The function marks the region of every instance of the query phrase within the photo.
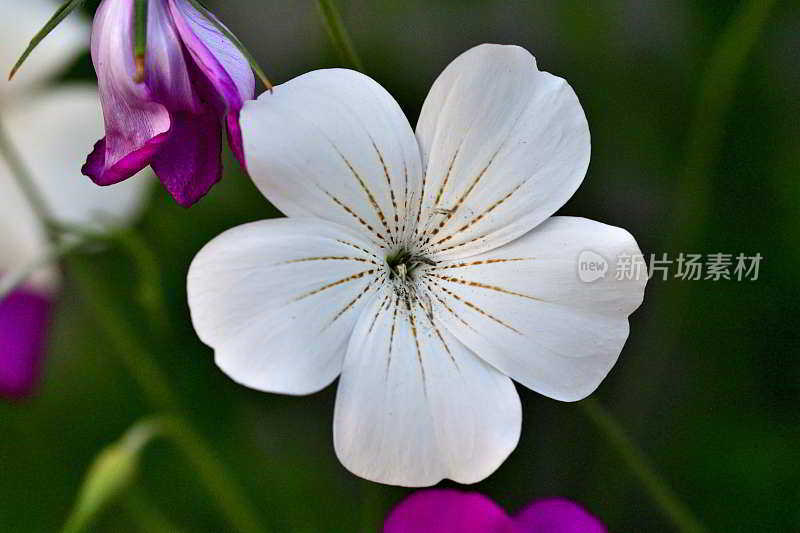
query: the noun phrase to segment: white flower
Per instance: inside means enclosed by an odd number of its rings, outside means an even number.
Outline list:
[[[105,189],[97,187],[80,174],[83,154],[103,132],[104,124],[96,88],[92,85],[75,83],[57,88],[48,88],[45,82],[66,68],[88,45],[89,23],[78,17],[69,17],[36,49],[12,81],[0,83],[0,123],[35,181],[46,202],[52,217],[59,222],[83,226],[113,221],[124,222],[132,218],[143,205],[150,180],[140,180]],[[43,226],[19,188],[12,169],[0,155],[0,276],[27,265],[43,256],[49,246]],[[0,30],[4,36],[0,49],[0,59],[5,69],[9,70],[32,37],[58,8],[59,4],[51,0],[0,0],[3,16],[0,20]],[[50,291],[55,288],[58,273],[50,267],[35,273],[30,282],[41,290]]]
[[[300,76],[245,106],[242,116],[246,161],[257,187],[290,218],[257,222],[231,229],[210,242],[195,258],[188,276],[188,293],[193,322],[201,339],[215,349],[216,362],[232,379],[258,390],[290,394],[309,394],[325,387],[340,375],[334,421],[334,443],[339,460],[355,474],[379,482],[409,486],[431,485],[444,478],[471,484],[491,474],[517,445],[521,423],[520,401],[510,378],[551,398],[572,402],[592,393],[614,364],[628,335],[628,315],[641,304],[645,279],[615,280],[611,275],[590,284],[579,281],[576,258],[586,249],[611,259],[621,254],[640,255],[636,242],[627,231],[581,218],[551,216],[575,191],[584,177],[590,154],[589,128],[576,95],[564,80],[538,70],[533,56],[518,46],[481,45],[462,54],[439,76],[426,100],[415,135],[396,102],[374,80],[349,70],[322,70]]]

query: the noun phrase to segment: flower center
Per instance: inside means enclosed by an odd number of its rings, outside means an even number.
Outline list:
[[[424,265],[436,265],[434,261],[423,255],[415,253],[407,249],[401,249],[385,258],[389,269],[389,275],[390,279],[404,283],[414,280],[419,268]]]

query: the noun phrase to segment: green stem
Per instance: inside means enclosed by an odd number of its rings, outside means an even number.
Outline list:
[[[145,67],[147,43],[147,28],[148,6],[148,0],[135,0],[135,28],[134,51],[133,49],[135,67],[134,82],[139,83],[144,82],[145,74]]]
[[[684,533],[706,533],[705,529],[691,511],[678,497],[663,478],[661,478],[648,458],[627,434],[611,413],[596,400],[592,399],[586,399],[579,404],[588,418],[605,437],[616,450],[633,474],[641,483],[655,503],[659,506],[665,516],[671,520],[678,530]]]
[[[71,271],[84,290],[94,315],[107,334],[116,353],[120,355],[123,363],[134,378],[153,407],[161,411],[178,412],[178,402],[172,393],[167,379],[148,352],[140,346],[137,336],[133,334],[126,320],[116,312],[113,300],[98,281],[82,258],[74,257],[71,262]],[[244,493],[211,450],[200,434],[196,432],[185,418],[177,415],[158,417],[157,422],[161,434],[169,437],[186,456],[230,523],[241,533],[258,533],[266,531],[260,524],[252,505]]]
[[[119,315],[112,297],[104,286],[97,278],[83,257],[69,257],[70,271],[83,290],[87,302],[94,318],[98,321],[108,337],[114,352],[118,354],[123,364],[140,387],[149,403],[155,408],[161,411],[176,411],[179,405],[173,394],[167,378],[148,353],[139,345],[138,336],[131,331],[125,318]]]
[[[135,30],[134,53],[137,56],[144,56],[146,52],[147,42],[147,28],[148,6],[148,0],[135,0]]]
[[[724,133],[724,123],[733,101],[738,81],[747,63],[747,59],[767,21],[776,0],[745,0],[732,16],[715,45],[702,75],[686,141],[685,160],[677,170],[676,196],[672,211],[674,224],[662,244],[663,251],[700,251],[711,204],[712,172],[717,161]],[[658,304],[643,336],[660,347],[625,369],[629,376],[660,376],[666,367],[666,362],[678,353],[688,309],[691,309],[691,283],[675,283],[658,287],[657,298]],[[628,385],[626,394],[637,398],[636,404],[619,405],[629,413],[633,426],[640,427],[647,421],[647,414],[659,399],[660,389],[652,386],[652,381],[639,380]]]
[[[341,16],[333,1],[335,0],[318,0],[318,9],[329,36],[341,60],[357,70],[364,72],[364,67],[353,45],[349,35],[342,21]]]
[[[163,288],[164,284],[156,255],[145,239],[135,229],[127,229],[116,233],[112,236],[125,250],[131,258],[135,266],[137,281],[136,297],[142,307],[150,317],[150,322],[165,338],[168,334],[167,326],[170,322],[166,303],[164,297]]]
[[[158,437],[167,439],[181,452],[201,481],[206,487],[213,500],[235,529],[242,533],[257,533],[264,532],[244,495],[200,435],[192,429],[184,418],[171,414],[147,417],[134,424],[119,441],[113,443],[101,451],[88,471],[75,506],[68,519],[62,533],[80,533],[88,528],[99,513],[130,491],[138,471],[144,449]],[[141,504],[134,510],[139,517],[163,524],[167,522],[152,506]],[[137,502],[136,492],[130,502],[135,506]],[[147,531],[156,531],[164,528],[148,527]],[[150,514],[144,511],[152,508]]]
[[[686,162],[679,176],[677,187],[680,199],[675,205],[673,215],[675,226],[672,236],[672,243],[678,245],[690,245],[695,243],[699,232],[707,218],[711,189],[709,177],[722,143],[724,119],[732,104],[738,80],[746,65],[746,61],[768,19],[776,0],[752,0],[742,4],[741,8],[732,17],[715,47],[703,76],[697,101],[687,140]]]
[[[4,126],[0,122],[0,154],[9,166],[12,175],[16,180],[17,184],[38,217],[47,226],[50,220],[50,212],[46,202],[37,187],[35,182],[24,161],[8,135]]]
[[[261,524],[250,503],[240,488],[198,433],[182,418],[174,415],[159,417],[158,422],[164,436],[169,438],[182,452],[194,468],[197,475],[204,483],[221,511],[225,514],[232,525],[239,531],[243,533],[263,533],[267,530]]]
[[[91,267],[83,257],[73,256],[67,258],[73,275],[82,287],[93,315],[105,330],[114,351],[140,387],[149,403],[158,410],[168,412],[179,412],[179,404],[171,389],[167,378],[150,355],[138,342],[138,337],[131,329],[125,318],[116,311],[115,301],[106,288],[93,273]],[[194,466],[222,511],[237,530],[243,533],[261,533],[267,530],[260,526],[257,517],[244,493],[201,437],[184,418],[175,415],[161,418],[164,434],[172,438]],[[24,163],[0,124],[0,155],[4,156],[13,174],[37,215],[48,228],[50,237],[55,240],[56,226],[51,224],[47,207]],[[79,530],[78,522],[69,520],[67,530]]]
[[[158,508],[142,490],[134,487],[122,502],[123,507],[126,513],[142,533],[180,533],[183,531],[173,524]]]

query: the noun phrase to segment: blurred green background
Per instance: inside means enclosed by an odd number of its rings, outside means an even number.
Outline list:
[[[758,281],[650,281],[643,306],[631,318],[631,335],[619,362],[595,395],[614,412],[676,490],[713,532],[800,531],[800,345],[796,320],[800,307],[800,141],[800,3],[778,0],[744,64],[721,122],[693,126],[705,75],[714,50],[735,15],[750,2],[600,0],[592,1],[360,1],[340,2],[343,17],[368,73],[394,94],[414,124],[426,92],[437,75],[457,54],[482,41],[526,46],[537,58],[540,68],[568,79],[582,101],[592,131],[593,153],[587,180],[560,213],[591,218],[629,229],[645,253],[761,253],[764,257]],[[197,340],[189,321],[183,282],[192,256],[214,235],[243,222],[278,216],[228,155],[226,177],[205,200],[186,212],[158,188],[136,231],[157,258],[156,287],[143,285],[129,254],[120,245],[81,260],[93,270],[92,291],[66,268],[69,283],[61,300],[44,377],[36,397],[17,403],[0,403],[0,532],[57,532],[73,504],[84,473],[100,449],[119,438],[138,419],[154,412],[122,364],[101,325],[91,292],[101,290],[168,375],[171,387],[194,423],[245,488],[264,522],[275,531],[375,531],[386,512],[409,491],[367,483],[346,472],[334,455],[331,431],[335,385],[311,397],[289,397],[259,393],[236,385],[214,366],[211,351]],[[556,402],[519,387],[525,420],[519,447],[494,475],[468,490],[482,491],[513,512],[534,498],[558,495],[579,500],[617,532],[673,530],[604,438],[597,433],[577,405]],[[275,83],[310,70],[340,65],[312,1],[210,0],[206,3],[250,47]],[[167,442],[159,441],[145,452],[136,491],[186,532],[219,532],[231,529],[183,456]],[[146,531],[122,501],[96,521],[96,532]],[[710,165],[699,174],[688,157],[691,136],[713,132],[722,127],[720,142],[700,151]],[[144,303],[155,294],[166,299],[168,316],[156,321]],[[77,62],[66,78],[93,78],[88,54]]]

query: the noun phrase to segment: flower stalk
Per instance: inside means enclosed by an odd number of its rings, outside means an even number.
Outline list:
[[[127,515],[129,515],[132,522],[136,523],[141,531],[149,533],[184,533],[184,531],[169,520],[150,499],[144,491],[134,485],[121,503]]]
[[[79,497],[78,502],[64,529],[68,533],[76,533],[87,527],[96,513],[132,482],[136,467],[136,456],[154,433],[153,427],[158,427],[158,433],[169,436],[187,456],[232,525],[242,533],[264,532],[248,499],[202,438],[185,419],[177,415],[160,418],[160,424],[154,425],[155,419],[137,424],[120,442],[101,453],[92,469]],[[105,330],[114,349],[153,407],[164,412],[179,412],[180,404],[170,388],[167,378],[147,351],[139,345],[137,336],[131,331],[125,319],[118,314],[113,299],[93,274],[90,265],[84,257],[68,254],[97,235],[81,228],[52,224],[44,199],[21,158],[0,127],[0,155],[6,158],[14,176],[33,205],[38,205],[34,212],[48,228],[51,240],[58,243],[51,253],[13,279],[3,279],[2,291],[7,291],[21,281],[28,270],[32,271],[44,264],[66,257],[70,271],[83,288],[93,313]],[[146,278],[152,266],[139,258],[144,252],[135,253]],[[130,250],[140,249],[142,245],[129,237],[125,246]],[[61,233],[72,237],[57,241]]]
[[[126,320],[119,315],[114,304],[114,300],[98,280],[83,257],[73,256],[68,259],[69,270],[82,289],[93,316],[97,319],[120,360],[142,390],[146,399],[156,410],[173,412],[179,410],[179,402],[172,392],[167,378],[147,351],[141,347],[136,336],[130,330]]]
[[[125,321],[115,310],[112,299],[96,280],[82,257],[73,257],[69,269],[83,287],[93,311],[93,315],[97,317],[121,360],[142,390],[149,403],[160,411],[176,413],[180,411],[179,403],[169,387],[167,378],[147,351],[141,347]],[[249,500],[222,463],[216,457],[201,435],[195,431],[184,417],[175,415],[157,417],[154,422],[160,435],[170,438],[184,454],[200,477],[230,523],[241,533],[257,533],[267,531],[261,525]]]
[[[683,533],[706,533],[706,529],[694,515],[687,505],[683,503],[663,478],[659,475],[649,459],[628,435],[613,415],[596,399],[591,398],[583,401],[579,404],[586,416],[619,454],[625,464],[646,490],[653,501],[657,504],[664,515]]]
[[[145,58],[147,38],[147,18],[148,4],[147,0],[136,0],[135,7],[135,37],[134,52],[135,70],[134,81],[137,83],[143,83],[145,75]]]
[[[237,483],[204,440],[183,417],[172,415],[156,417],[155,422],[160,429],[160,434],[171,441],[182,453],[231,525],[241,533],[264,533],[269,531],[261,522],[251,503]]]
[[[317,5],[327,32],[341,60],[357,70],[363,72],[364,68],[363,64],[354,47],[348,32],[344,25],[339,11],[335,5],[333,0],[318,0]]]
[[[149,403],[161,411],[174,412],[179,411],[179,403],[169,387],[167,378],[145,349],[140,346],[136,337],[129,329],[126,322],[116,313],[113,300],[97,280],[83,257],[69,256],[68,262],[72,274],[84,288],[94,315],[98,318],[121,360],[142,390]],[[263,532],[247,499],[198,433],[181,417],[175,415],[160,419],[158,433],[169,436],[186,455],[218,502],[221,510],[238,531],[249,533]],[[130,435],[143,435],[143,431],[132,431],[118,445],[112,446],[99,456],[88,477],[75,508],[63,531],[71,533],[81,531],[89,524],[96,513],[130,482],[134,469],[133,456],[147,439],[140,438],[134,439]],[[30,268],[34,270],[44,264],[65,256],[85,242],[81,237],[64,241],[50,255]],[[10,280],[3,279],[3,291],[7,291],[22,279],[21,275]],[[152,421],[135,427],[154,427]],[[31,192],[39,193],[31,181]],[[136,446],[128,445],[132,442],[141,443]]]
[[[4,126],[0,123],[0,155],[6,162],[11,170],[11,174],[32,208],[38,217],[45,225],[49,227],[50,221],[50,212],[45,200],[39,191],[32,176],[13,142],[8,135]]]
[[[76,505],[62,533],[78,533],[86,529],[97,514],[132,487],[139,464],[141,454],[146,446],[159,437],[169,440],[185,457],[234,529],[242,533],[262,533],[268,530],[263,528],[236,484],[210,449],[184,419],[175,415],[160,415],[146,418],[133,425],[121,439],[101,452],[90,469]]]
[[[725,130],[724,125],[734,99],[736,89],[748,59],[768,21],[776,1],[751,0],[744,3],[733,13],[714,46],[702,75],[687,136],[684,160],[676,171],[678,177],[674,195],[673,224],[661,246],[663,250],[692,250],[701,247],[711,205],[712,182],[711,177],[718,159]],[[659,347],[637,362],[635,358],[631,358],[630,375],[659,376],[679,350],[688,310],[692,308],[692,294],[687,284],[676,283],[662,286],[660,292],[652,294],[660,303],[648,324],[643,338],[649,338],[651,343]],[[635,428],[645,423],[653,404],[661,397],[662,389],[643,385],[627,391],[638,399],[634,411],[628,411],[636,419],[631,422]]]
[[[671,240],[673,245],[690,246],[697,242],[699,228],[704,227],[708,214],[710,191],[709,176],[718,154],[724,132],[724,120],[731,106],[739,77],[746,65],[747,59],[763,29],[776,0],[751,0],[743,5],[732,17],[715,46],[703,76],[688,136],[686,161],[679,178],[677,188],[680,198],[674,209],[675,224]]]

